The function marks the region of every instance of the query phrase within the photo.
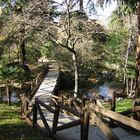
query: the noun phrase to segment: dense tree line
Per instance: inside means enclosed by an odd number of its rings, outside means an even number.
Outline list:
[[[75,83],[74,92],[76,97],[79,89],[79,81],[86,80],[92,76],[93,76],[98,80],[112,80],[123,81],[127,77],[135,77],[134,71],[135,67],[134,61],[135,47],[137,51],[136,59],[137,61],[136,68],[136,94],[138,95],[139,82],[138,69],[139,54],[138,49],[138,45],[131,42],[136,42],[137,29],[133,28],[137,25],[131,26],[128,25],[128,17],[130,18],[136,14],[136,4],[140,4],[132,1],[118,1],[118,7],[114,12],[111,17],[110,26],[107,28],[100,24],[97,20],[89,19],[88,15],[84,8],[83,1],[76,1],[64,0],[61,4],[56,2],[52,0],[47,1],[43,0],[38,0],[28,1],[24,0],[10,1],[5,1],[1,0],[0,3],[1,8],[0,19],[0,51],[1,67],[3,70],[5,66],[10,63],[11,64],[16,62],[23,65],[29,65],[33,64],[37,66],[39,57],[45,57],[51,59],[55,59],[60,64],[63,69],[67,70],[74,75],[75,79]],[[95,4],[92,0],[88,2],[89,11],[93,10],[95,14]],[[107,1],[101,1],[97,1],[97,5],[103,6]],[[62,6],[64,8],[59,8]]]

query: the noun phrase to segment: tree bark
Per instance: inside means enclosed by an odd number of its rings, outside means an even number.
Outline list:
[[[20,30],[22,39],[21,41],[20,48],[20,52],[22,63],[25,64],[27,59],[26,58],[26,52],[25,39],[25,25],[24,22],[21,26],[21,32]]]
[[[21,46],[20,44],[21,53],[22,63],[25,64],[27,59],[26,58],[26,52],[25,41],[22,41]]]
[[[11,105],[11,99],[10,90],[7,79],[6,82],[6,89],[7,101],[8,105]]]
[[[74,97],[77,97],[78,92],[78,88],[79,74],[78,69],[77,58],[76,53],[73,53],[73,59],[74,67],[75,81],[74,93]]]
[[[127,49],[125,58],[124,71],[124,76],[123,81],[125,85],[126,79],[126,73],[128,60],[129,52],[131,41],[131,34],[129,37]]]
[[[135,82],[135,98],[139,97],[140,95],[140,2],[138,2],[137,12],[138,20],[138,36],[136,50],[136,76],[135,79],[136,77]]]
[[[79,3],[79,7],[81,12],[83,12],[83,0],[80,0]]]

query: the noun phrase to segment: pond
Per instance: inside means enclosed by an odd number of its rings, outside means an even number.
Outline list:
[[[123,84],[113,83],[105,82],[105,83],[99,86],[94,87],[87,92],[85,92],[84,96],[89,99],[94,97],[95,96],[99,96],[99,94],[101,98],[105,100],[109,100],[112,99],[113,95],[113,92],[122,93],[123,91]]]
[[[13,91],[11,95],[11,102],[14,103],[18,103],[19,102],[19,98],[17,97],[15,92]],[[0,100],[6,102],[7,101],[7,97],[5,96],[1,96],[0,98],[2,99]]]

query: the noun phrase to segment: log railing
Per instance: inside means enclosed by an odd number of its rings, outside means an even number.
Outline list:
[[[40,73],[38,75],[32,82],[31,85],[31,89],[30,98],[29,96],[30,100],[31,100],[37,91],[40,85],[44,79],[48,71],[48,67],[46,68]]]
[[[95,102],[89,102],[87,101],[83,107],[83,111],[81,112],[79,112],[60,103],[61,102],[54,103],[55,105],[53,106],[47,105],[43,102],[37,98],[35,100],[35,104],[34,102],[32,110],[29,110],[29,105],[31,105],[31,103],[29,99],[27,97],[23,96],[22,98],[23,102],[22,101],[23,106],[22,110],[22,114],[24,117],[29,119],[32,123],[34,127],[39,128],[39,126],[37,122],[38,118],[37,117],[39,112],[39,114],[41,119],[45,127],[45,131],[48,137],[53,137],[54,134],[56,134],[56,132],[62,130],[79,125],[81,126],[81,140],[88,140],[88,138],[89,126],[94,124],[95,125],[99,127],[103,133],[107,136],[109,140],[119,140],[118,138],[112,130],[102,119],[103,116],[107,117],[117,122],[126,126],[128,126],[136,130],[140,131],[140,122],[138,121],[123,115],[116,112],[110,111],[112,110],[105,109],[95,104]],[[58,126],[59,116],[61,110],[66,110],[66,111],[71,113],[79,118],[79,119],[76,120],[62,125]],[[42,107],[44,108],[53,114],[54,114],[52,128],[50,128],[44,113],[42,109]],[[131,109],[135,112],[140,111],[140,107],[136,107],[133,109]],[[61,100],[60,98],[54,95],[52,95],[52,97],[59,101]],[[31,119],[29,113],[33,112],[33,118]]]
[[[35,127],[37,126],[38,128],[37,121],[37,112],[38,112],[43,123],[45,127],[47,136],[50,137],[54,136],[52,135],[54,134],[58,131],[66,129],[71,127],[76,126],[81,124],[81,114],[78,112],[72,109],[65,106],[62,106],[64,105],[58,103],[58,104],[54,106],[56,107],[50,107],[50,105],[47,105],[43,102],[37,98],[35,100],[35,104],[33,106],[33,126]],[[60,110],[63,110],[64,109],[77,116],[78,118],[79,116],[79,119],[60,126],[58,126],[59,116]],[[51,129],[43,112],[41,107],[42,105],[45,109],[54,114],[53,120],[53,124],[52,129]]]
[[[33,112],[32,103],[28,97],[24,94],[20,94],[22,95],[21,98],[21,113],[22,117],[23,117],[31,124],[32,124],[32,120],[30,116],[31,113]]]
[[[140,122],[138,121],[118,113],[107,109],[105,109],[99,106],[94,103],[89,103],[85,106],[84,110],[86,110],[86,113],[84,113],[84,117],[88,115],[90,119],[90,122],[95,125],[97,125],[108,138],[110,140],[118,140],[118,138],[109,126],[105,124],[102,120],[100,116],[104,116],[109,118],[114,121],[123,125],[128,126],[138,131],[140,131]],[[136,111],[140,111],[140,108],[138,107],[134,107],[134,109],[131,109],[135,112]],[[87,127],[89,127],[90,124],[86,123]]]
[[[105,109],[97,105],[96,102],[92,101],[87,101],[83,100],[82,105],[82,110],[83,111],[79,112],[63,104],[62,103],[62,99],[59,97],[57,95],[59,87],[59,80],[60,82],[59,76],[57,80],[56,84],[57,83],[52,94],[52,98],[55,99],[53,105],[48,105],[43,102],[37,98],[35,98],[35,101],[33,105],[31,101],[31,100],[27,98],[25,94],[22,94],[21,101],[22,99],[22,106],[21,108],[22,116],[31,121],[34,127],[39,128],[39,126],[37,122],[38,120],[38,112],[45,127],[45,131],[48,137],[53,137],[54,134],[58,131],[66,129],[75,126],[80,125],[81,129],[80,138],[82,140],[88,140],[88,138],[89,126],[94,124],[98,126],[101,130],[108,138],[110,140],[119,140],[118,138],[112,130],[102,119],[103,116],[109,118],[115,122],[118,122],[122,124],[130,127],[136,130],[140,131],[140,122],[131,118],[125,116],[116,112],[114,112],[115,110],[115,101],[116,95],[112,98],[114,98],[112,102],[112,108],[111,110]],[[78,119],[74,121],[58,126],[59,119],[59,115],[61,110],[65,110],[69,112],[78,117]],[[44,108],[53,114],[53,122],[52,129],[49,125],[42,109],[42,107]],[[136,106],[130,111],[135,113],[140,111],[140,107]],[[33,117],[31,119],[30,115],[32,113],[33,113]],[[42,81],[40,80],[39,84]],[[38,76],[41,77],[43,76]],[[38,78],[41,79],[43,78]]]

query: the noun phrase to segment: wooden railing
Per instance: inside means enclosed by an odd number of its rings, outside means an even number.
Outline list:
[[[48,105],[47,105],[37,98],[35,99],[35,103],[33,107],[33,126],[38,127],[37,122],[37,110],[45,127],[46,131],[48,137],[51,137],[58,131],[68,128],[78,125],[80,125],[81,121],[80,117],[81,115],[80,113],[72,109],[62,105],[63,104],[59,104],[59,103],[53,107],[53,108]],[[65,124],[61,125],[62,126],[57,126],[58,124],[60,110],[61,110],[64,109],[70,112],[78,117],[79,117],[79,119],[75,121]],[[48,126],[50,125],[48,124],[44,114],[43,113],[42,109],[41,108],[42,105],[45,109],[54,114],[53,120],[53,124],[52,129]]]
[[[95,104],[95,102],[93,103],[94,102],[90,102],[88,103],[87,103],[84,109],[85,110],[84,117],[89,118],[91,123],[92,124],[97,125],[108,138],[110,140],[117,140],[119,139],[108,125],[105,123],[104,122],[101,118],[103,118],[103,116],[107,117],[111,119],[117,123],[127,126],[129,126],[129,127],[134,129],[138,131],[140,131],[140,122],[138,121],[118,113],[107,109],[105,109]],[[132,109],[134,113],[135,112],[140,111],[140,107],[137,106]],[[88,123],[86,123],[86,125],[88,128],[90,124]],[[85,121],[88,122],[90,121]]]
[[[40,85],[44,79],[48,71],[48,66],[46,63],[46,66],[43,71],[38,74],[36,78],[32,81],[31,86],[30,92],[31,91],[29,94],[25,93],[21,93],[21,115],[30,123],[32,123],[32,118],[31,120],[30,114],[33,113],[33,105],[32,101],[31,101],[34,96]]]
[[[29,99],[31,100],[34,96],[38,89],[40,85],[44,79],[48,71],[48,67],[46,68],[40,73],[38,75],[32,82],[31,85],[31,91]]]
[[[33,111],[33,106],[32,108],[33,105],[31,101],[25,94],[20,94],[22,95],[21,98],[21,113],[22,117],[26,119],[30,124],[32,124],[32,120],[30,116],[30,115]]]
[[[118,123],[128,126],[136,130],[140,131],[140,122],[131,118],[128,117],[112,111],[107,109],[105,109],[97,105],[93,102],[89,102],[88,100],[82,110],[82,112],[79,112],[62,104],[61,103],[61,99],[58,97],[54,95],[52,95],[52,98],[54,98],[59,101],[53,106],[47,105],[36,97],[35,102],[33,105],[32,111],[30,108],[29,110],[29,106],[31,103],[29,99],[25,97],[23,97],[23,105],[22,112],[24,117],[31,121],[33,126],[37,128],[41,129],[38,124],[37,121],[38,120],[37,116],[38,114],[36,113],[39,113],[41,119],[45,127],[45,131],[48,137],[53,137],[54,134],[56,134],[56,132],[62,130],[75,126],[80,125],[81,127],[81,134],[80,139],[83,140],[88,140],[88,136],[89,128],[90,125],[95,125],[99,127],[102,131],[108,138],[110,140],[119,140],[119,139],[108,125],[102,120],[103,116],[107,117],[113,120]],[[66,111],[71,113],[79,118],[79,119],[76,120],[62,125],[58,126],[59,116],[61,110],[66,110]],[[53,124],[51,129],[43,112],[42,107],[44,108],[53,114],[54,114],[53,119]],[[140,107],[136,107],[132,110],[135,112],[140,111]],[[32,112],[33,114],[33,119],[32,117],[31,119],[29,114]]]
[[[37,98],[35,98],[35,102],[33,103],[32,104],[31,99],[27,98],[25,94],[24,93],[21,99],[22,99],[22,105],[21,109],[22,115],[25,118],[35,127],[41,129],[37,123],[38,119],[38,112],[45,127],[45,131],[48,137],[53,137],[56,132],[62,130],[75,126],[80,125],[81,132],[80,135],[80,139],[83,140],[88,140],[88,136],[89,128],[90,125],[97,125],[108,138],[110,140],[119,140],[119,139],[112,130],[109,126],[109,125],[104,122],[102,118],[109,118],[110,120],[115,122],[119,124],[124,124],[122,125],[128,126],[136,130],[140,131],[140,122],[138,121],[123,115],[113,111],[115,111],[115,97],[117,96],[112,97],[114,98],[112,102],[112,110],[105,109],[97,105],[95,100],[91,101],[86,101],[88,100],[83,99],[81,106],[81,112],[76,111],[76,110],[64,105],[61,98],[57,96],[58,94],[60,78],[59,75],[56,83],[57,83],[52,94],[52,98],[54,99],[53,105],[47,105],[43,102]],[[74,121],[58,126],[59,116],[61,110],[65,110],[78,117],[78,119]],[[44,108],[53,114],[53,123],[52,128],[48,125],[47,119],[42,108],[43,107]],[[131,113],[139,112],[140,111],[140,107],[138,106],[137,106],[132,109],[131,108]],[[33,113],[33,117],[29,117],[32,116],[29,114]],[[39,84],[42,80],[38,80],[40,81]],[[38,78],[41,79],[43,78]]]

